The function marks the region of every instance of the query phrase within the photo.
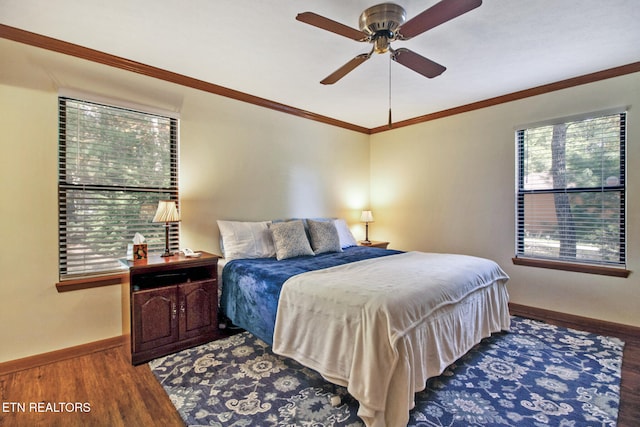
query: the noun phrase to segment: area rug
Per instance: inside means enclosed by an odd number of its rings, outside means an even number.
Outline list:
[[[428,381],[425,390],[416,394],[416,405],[410,414],[409,426],[615,426],[618,412],[621,366],[624,343],[617,339],[559,327],[513,316],[511,332],[495,334],[486,339],[445,370],[443,374]],[[154,360],[149,365],[187,425],[192,426],[364,426],[357,414],[358,404],[343,387],[330,384],[315,372],[291,360],[273,354],[267,344],[247,332]]]

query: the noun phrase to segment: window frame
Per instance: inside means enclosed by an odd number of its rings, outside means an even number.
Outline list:
[[[141,107],[129,105],[123,106],[118,103],[102,100],[95,100],[90,97],[71,95],[60,93],[58,99],[58,114],[59,124],[58,147],[58,268],[59,281],[55,284],[59,292],[118,284],[126,281],[128,277],[125,265],[111,269],[70,274],[66,268],[68,248],[67,243],[67,217],[66,208],[68,201],[67,192],[76,190],[98,191],[109,192],[116,191],[122,194],[139,194],[150,191],[163,194],[159,199],[174,200],[179,208],[179,189],[178,185],[179,163],[179,118],[174,114],[166,114]],[[104,183],[87,183],[71,184],[67,178],[66,153],[68,142],[66,115],[66,105],[67,101],[83,104],[89,104],[99,108],[120,110],[149,118],[156,117],[168,121],[169,131],[169,140],[164,139],[170,148],[168,166],[161,175],[169,182],[168,186],[138,187],[125,184],[121,185],[104,185]],[[169,225],[171,251],[179,249],[179,223],[173,223]],[[153,224],[160,228],[162,237],[162,246],[164,249],[164,225]],[[122,253],[122,258],[126,257],[126,243],[129,239],[123,237],[124,249]],[[151,223],[153,212],[148,219]]]
[[[626,268],[626,174],[626,147],[627,141],[628,115],[626,109],[617,109],[608,111],[593,113],[523,126],[519,126],[515,132],[516,160],[515,247],[515,256],[511,259],[515,265],[519,265],[619,277],[628,277],[630,273]],[[620,215],[618,240],[620,247],[619,255],[620,259],[618,263],[609,263],[577,259],[573,261],[559,258],[538,256],[525,253],[525,204],[524,199],[526,194],[554,194],[561,193],[570,194],[583,193],[586,192],[595,192],[603,194],[609,192],[616,192],[620,194]],[[614,115],[620,115],[620,182],[616,186],[582,187],[555,189],[525,189],[525,145],[524,134],[526,130],[563,123],[571,123],[591,119],[602,118]]]

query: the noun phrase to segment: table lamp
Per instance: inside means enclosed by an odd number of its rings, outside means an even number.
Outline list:
[[[158,202],[158,207],[152,222],[156,223],[161,222],[165,223],[165,252],[160,256],[164,257],[168,257],[173,255],[169,249],[169,222],[176,222],[180,221],[180,216],[177,210],[175,201],[169,200],[162,200]]]
[[[368,237],[368,223],[370,222],[374,222],[374,219],[371,211],[369,210],[363,210],[362,212],[360,221],[365,223],[365,228],[366,232],[365,239],[362,243],[366,245],[367,244],[371,244],[371,242]]]

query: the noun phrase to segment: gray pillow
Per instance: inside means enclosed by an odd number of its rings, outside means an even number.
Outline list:
[[[342,252],[339,236],[335,225],[333,221],[317,221],[309,219],[307,221],[312,250],[316,254],[331,252]]]
[[[296,220],[284,222],[272,223],[268,226],[271,231],[276,251],[276,258],[279,260],[306,255],[314,255],[308,240],[303,224],[301,220]]]

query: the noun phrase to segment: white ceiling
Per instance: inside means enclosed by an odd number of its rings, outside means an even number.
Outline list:
[[[355,56],[369,51],[369,46],[294,20],[299,12],[312,11],[357,29],[359,13],[380,0],[192,0],[181,2],[165,0],[56,0],[0,0],[0,23],[116,55],[304,110],[369,128],[386,125],[389,102],[389,54],[375,56],[332,86],[321,85],[319,81]],[[447,67],[441,76],[428,80],[395,62],[391,64],[391,103],[395,122],[618,66],[640,61],[640,5],[638,0],[485,0],[482,6],[406,42],[395,41],[393,47],[406,47]],[[394,0],[405,8],[408,20],[437,2],[433,0]]]

